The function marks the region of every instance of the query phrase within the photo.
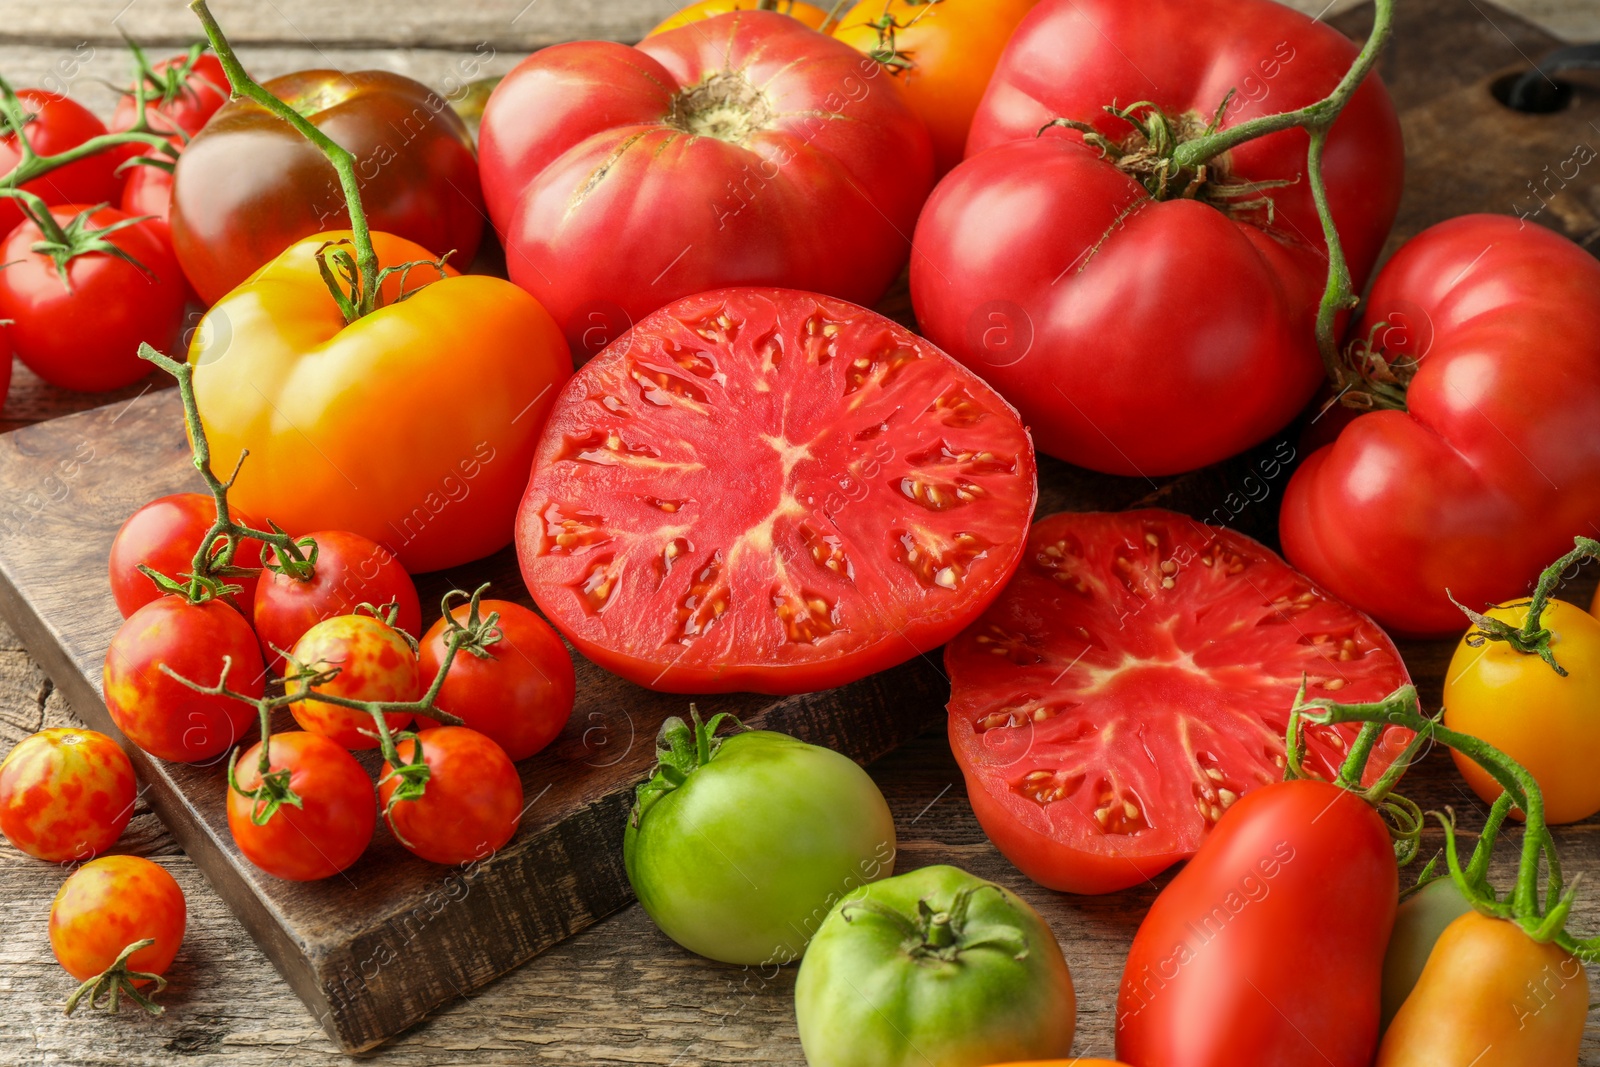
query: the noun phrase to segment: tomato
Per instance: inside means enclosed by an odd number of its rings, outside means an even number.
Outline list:
[[[574,709],[576,681],[571,657],[558,635],[532,610],[509,601],[487,600],[479,602],[481,618],[497,612],[496,640],[479,646],[465,645],[455,655],[434,706],[463,720],[465,725],[489,737],[515,762],[544,750],[560,733]],[[436,678],[447,655],[450,628],[443,617],[430,628],[422,642],[419,655],[422,687],[426,690]],[[460,604],[449,613],[456,624],[468,622],[472,616],[470,604]],[[418,717],[419,726],[436,726],[434,720]]]
[[[183,150],[175,171],[170,220],[177,257],[203,303],[214,304],[297,242],[348,224],[348,212],[335,169],[320,149],[258,103],[241,97],[223,106]],[[372,229],[390,233],[429,250],[406,259],[435,259],[449,252],[462,267],[471,263],[479,243],[484,219],[477,165],[469,132],[441,95],[413,80],[391,72],[311,70],[285,75],[262,84],[356,157],[365,214]]]
[[[119,207],[124,214],[132,216],[153,216],[152,221],[167,227],[170,211],[172,184],[172,174],[161,168],[149,165],[134,165],[125,170],[126,179]],[[166,235],[170,243],[170,228]]]
[[[416,654],[400,631],[369,615],[346,615],[323,620],[306,632],[294,646],[290,656],[295,669],[319,672],[337,669],[339,674],[324,683],[307,686],[303,681],[288,680],[285,691],[290,694],[319,693],[361,701],[408,702],[417,700],[423,693]],[[376,725],[371,714],[305,698],[289,705],[293,716],[303,729],[324,736],[348,749],[361,750],[379,747]],[[391,733],[399,730],[411,722],[411,713],[385,712],[384,719]]]
[[[1371,805],[1341,787],[1315,779],[1299,779],[1257,789],[1225,812],[1204,846],[1161,892],[1135,936],[1118,995],[1117,1057],[1144,1067],[1281,1067],[1286,1064],[1327,1064],[1331,1067],[1368,1067],[1377,1048],[1382,967],[1396,909],[1399,883],[1394,849],[1384,820]]]
[[[0,318],[12,319],[11,342],[22,361],[50,384],[69,389],[96,392],[120,388],[148,375],[151,366],[137,355],[141,341],[167,351],[177,342],[183,325],[186,291],[180,270],[160,230],[148,222],[137,222],[117,209],[66,205],[50,209],[59,234],[47,235],[31,220],[18,225],[0,245],[0,261],[8,265],[0,274]],[[35,250],[37,245],[64,235],[73,243],[58,255]],[[95,249],[87,230],[108,230],[102,238],[122,254]]]
[[[1386,1030],[1417,984],[1435,944],[1446,928],[1459,917],[1472,911],[1472,907],[1451,879],[1447,876],[1434,880],[1399,904],[1385,959],[1382,986],[1381,1029]]]
[[[1539,944],[1514,923],[1471,911],[1452,922],[1440,936],[1416,986],[1385,1035],[1375,1067],[1429,1067],[1434,1064],[1470,1064],[1474,1067],[1577,1067],[1588,1010],[1589,981],[1583,964],[1555,944]]]
[[[76,979],[86,982],[109,971],[127,947],[148,938],[155,943],[135,951],[126,961],[127,970],[154,978],[168,970],[181,944],[186,927],[186,905],[183,893],[170,873],[149,860],[133,856],[115,855],[98,858],[83,865],[64,882],[51,905],[48,930],[52,950],[61,966]],[[150,978],[137,978],[129,984],[142,985]]]
[[[102,693],[114,723],[131,742],[158,758],[178,762],[199,762],[218,756],[239,741],[257,720],[257,710],[243,701],[198,693],[167,675],[162,666],[202,686],[215,686],[222,676],[225,658],[232,661],[226,678],[230,688],[251,698],[262,695],[265,671],[253,631],[238,611],[218,599],[196,605],[177,595],[166,595],[141,607],[124,621],[107,650]]]
[[[833,904],[852,890],[893,873],[896,837],[888,805],[868,774],[844,755],[779,733],[752,730],[717,739],[720,715],[703,724],[691,706],[693,725],[669,718],[658,738],[658,764],[650,779],[640,786],[624,837],[624,857],[629,880],[645,911],[665,934],[688,950],[718,961],[750,965],[783,964],[799,958]]]
[[[559,385],[571,374],[570,357],[559,330],[538,302],[503,279],[450,274],[394,304],[401,280],[393,275],[386,284],[387,305],[347,326],[319,273],[315,252],[324,242],[351,237],[347,232],[320,235],[295,244],[206,315],[189,350],[198,405],[214,455],[251,453],[230,496],[244,511],[269,516],[290,531],[345,529],[387,546],[409,573],[435,570],[485,556],[507,544],[540,429]],[[380,260],[389,266],[429,257],[427,250],[397,237],[373,233]],[[431,273],[423,266],[410,283],[414,288]]]
[[[301,579],[282,571],[265,570],[254,597],[253,618],[264,656],[272,669],[283,672],[283,658],[276,650],[288,651],[317,623],[337,616],[353,614],[363,603],[381,609],[392,603],[400,608],[394,626],[415,637],[421,633],[421,612],[414,582],[387,548],[363,536],[345,531],[325,531],[307,535],[315,548],[305,547],[303,554],[314,564],[311,576]],[[276,552],[268,549],[266,559],[276,563]]]
[[[300,731],[276,733],[270,739],[270,772],[289,771],[289,786],[302,803],[280,805],[259,825],[251,813],[264,814],[264,808],[251,798],[230,787],[227,800],[227,819],[234,841],[246,859],[277,878],[296,881],[323,879],[346,869],[359,859],[373,836],[377,815],[373,784],[367,773],[347,750],[319,734]],[[234,768],[239,788],[250,792],[262,785],[259,764],[261,749],[259,741],[240,756]]]
[[[418,744],[430,773],[422,797],[390,803],[400,781],[389,773],[394,769],[386,761],[379,779],[379,799],[384,806],[389,827],[406,848],[423,859],[440,864],[462,864],[486,859],[514,837],[524,805],[521,782],[509,758],[494,741],[474,730],[461,727],[442,727],[423,731],[398,743],[397,750],[402,762],[415,762]]]
[[[62,727],[43,730],[19,742],[0,764],[0,830],[15,847],[35,858],[58,863],[91,859],[115,843],[130,819],[136,798],[136,779],[129,759],[110,737],[92,730]]]
[[[27,142],[40,156],[59,154],[107,132],[105,125],[88,109],[70,98],[40,89],[21,88],[15,92],[32,119],[25,124]],[[112,152],[100,152],[55,169],[20,186],[51,204],[96,204],[117,200],[120,184],[114,170],[121,160]],[[0,117],[0,177],[12,171],[20,160],[15,131]],[[0,236],[10,232],[25,220],[14,199],[0,196]]]
[[[855,889],[830,911],[802,960],[795,991],[797,1023],[807,1062],[815,1067],[976,1067],[1008,1059],[1068,1056],[1075,1032],[1076,1000],[1070,973],[1051,929],[1028,904],[1006,889],[949,866],[931,866]]]
[[[1032,1061],[994,1065],[994,1067],[1128,1067],[1119,1061],[1113,1061],[1095,1058],[1075,1058],[1068,1060]]]
[[[773,285],[812,290],[869,305],[879,299],[906,262],[908,238],[933,176],[927,132],[877,63],[785,16],[765,11],[738,11],[648,38],[636,48],[600,41],[555,45],[526,58],[497,87],[486,107],[480,134],[485,199],[506,247],[509,276],[549,308],[580,355],[591,356],[660,306],[689,295],[729,285]]]
[[[543,614],[589,659],[638,684],[670,692],[806,692],[838,686],[937,647],[962,629],[997,595],[1019,559],[1037,490],[1031,442],[1012,409],[981,381],[921,339],[873,312],[811,293],[746,289],[705,293],[663,308],[582,369],[560,396],[538,449],[516,534],[523,575]]]
[[[146,123],[153,133],[194,136],[229,99],[230,86],[220,60],[212,53],[204,52],[190,63],[188,54],[177,55],[155,63],[151,70],[169,84],[153,97],[147,95],[145,115]],[[120,98],[109,126],[112,131],[128,130],[134,125],[138,114],[137,103],[132,92],[125,92]],[[147,85],[145,92],[149,94],[155,90]],[[136,150],[133,155],[144,154]]]
[[[1039,0],[861,0],[843,19],[832,35],[885,64],[904,88],[909,104],[927,126],[933,142],[937,174],[946,173],[963,159],[971,123],[1013,31]]]
[[[1054,889],[1097,894],[1137,884],[1195,852],[1226,810],[1242,796],[1282,778],[1287,717],[1304,676],[1312,698],[1334,695],[1351,702],[1380,699],[1409,679],[1392,641],[1370,620],[1323,593],[1257,541],[1165,510],[1063,514],[1042,518],[1029,533],[1023,566],[992,608],[945,649],[945,665],[952,684],[948,733],[975,812],[990,840],[1030,878]],[[1359,726],[1309,729],[1308,764],[1323,774],[1338,768]],[[1400,754],[1412,735],[1398,728],[1385,732],[1368,770],[1374,777]]]
[[[215,502],[208,493],[177,493],[150,501],[126,520],[113,541],[109,559],[110,585],[120,613],[126,618],[141,607],[163,595],[157,584],[137,569],[141,564],[180,582],[191,572],[195,553],[216,519]],[[252,568],[261,566],[261,542],[245,538],[234,552],[234,566]],[[258,581],[255,577],[225,579],[242,588],[233,598],[241,605],[252,604]],[[263,532],[267,527],[230,506],[232,520]]]
[[[1154,105],[1176,125],[1179,144],[1203,132],[1232,88],[1221,127],[1311,104],[1331,91],[1351,65],[1356,47],[1334,29],[1269,0],[1044,0],[1022,23],[1004,54],[972,125],[967,161],[944,179],[929,200],[915,233],[910,290],[925,336],[986,378],[1019,407],[1042,452],[1104,472],[1148,476],[1194,469],[1238,453],[1282,428],[1310,399],[1324,376],[1313,324],[1328,272],[1322,230],[1305,180],[1308,136],[1296,128],[1250,141],[1157,192],[1118,165],[1117,153],[1145,139],[1106,105]],[[1359,289],[1389,233],[1400,195],[1404,155],[1396,111],[1374,76],[1358,90],[1330,134],[1324,166],[1334,216]],[[1104,153],[1075,129],[1044,127],[1058,117],[1091,124],[1108,143]],[[1151,156],[1134,152],[1122,157],[1128,169]],[[1236,183],[1268,183],[1246,196]]]
[[[1568,674],[1563,677],[1536,655],[1521,652],[1502,641],[1489,641],[1476,648],[1465,636],[1455,649],[1444,683],[1444,724],[1491,744],[1527,769],[1542,788],[1548,824],[1576,823],[1600,811],[1600,778],[1589,755],[1600,748],[1600,620],[1567,602],[1550,599],[1541,614],[1540,625],[1553,633],[1550,650]],[[1467,755],[1452,750],[1453,757],[1466,782],[1487,803],[1502,793],[1501,785]],[[1528,613],[1527,600],[1490,609],[1487,616],[1520,628]]]
[[[684,7],[660,23],[645,36],[649,37],[690,24],[731,12],[757,10],[761,0],[699,0]],[[820,29],[828,19],[828,7],[797,0],[774,0],[774,5],[769,9],[792,18],[813,29]]]
[[[1589,534],[1600,504],[1600,267],[1584,249],[1549,230],[1501,215],[1471,215],[1448,220],[1413,238],[1387,263],[1374,284],[1352,336],[1371,340],[1372,352],[1412,378],[1404,390],[1404,410],[1376,410],[1354,419],[1333,444],[1310,455],[1285,489],[1280,534],[1287,556],[1314,579],[1394,630],[1417,634],[1459,633],[1461,616],[1445,592],[1474,609],[1522,596],[1546,563],[1570,547],[1573,534]]]

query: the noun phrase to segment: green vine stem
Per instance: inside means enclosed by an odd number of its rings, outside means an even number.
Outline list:
[[[1600,558],[1600,541],[1577,535],[1574,539],[1575,548],[1542,571],[1530,600],[1511,603],[1504,607],[1528,607],[1522,626],[1516,627],[1451,600],[1472,621],[1473,627],[1464,638],[1469,647],[1481,647],[1490,641],[1503,641],[1520,653],[1538,656],[1561,677],[1568,677],[1568,671],[1557,662],[1550,644],[1553,635],[1541,620],[1552,595],[1570,568],[1589,558]]]
[[[148,90],[142,85],[136,86],[133,93],[136,103],[135,121],[127,130],[95,136],[69,149],[50,155],[40,155],[33,148],[23,131],[32,118],[25,104],[6,80],[0,76],[0,135],[14,134],[18,160],[11,170],[0,176],[0,190],[16,189],[61,167],[99,153],[131,145],[141,145],[165,156],[175,157],[176,151],[166,135],[152,132],[147,116]]]
[[[82,983],[65,1002],[64,1013],[70,1017],[86,996],[89,1008],[95,1009],[102,994],[108,997],[107,1009],[114,1015],[119,1011],[121,994],[125,993],[142,1009],[152,1015],[161,1015],[165,1010],[150,998],[162,991],[167,985],[166,979],[158,974],[130,970],[128,961],[133,954],[155,943],[154,939],[137,940],[126,947],[106,970]],[[136,989],[135,982],[155,982],[151,996],[147,996]]]
[[[826,17],[818,29],[819,34],[830,35],[838,25],[846,11],[852,6],[854,0],[835,0]]]

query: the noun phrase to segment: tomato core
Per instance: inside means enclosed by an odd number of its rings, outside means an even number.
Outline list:
[[[709,137],[735,144],[742,144],[769,125],[774,113],[769,97],[740,70],[724,70],[709,74],[698,83],[674,94],[666,122],[692,135]]]

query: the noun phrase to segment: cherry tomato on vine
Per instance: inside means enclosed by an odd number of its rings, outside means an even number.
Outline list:
[[[410,851],[431,863],[460,864],[488,858],[515,835],[523,807],[523,788],[514,766],[499,745],[478,731],[462,727],[426,729],[397,743],[397,752],[403,762],[415,762],[418,743],[429,774],[422,797],[390,803],[400,781],[389,774],[394,768],[386,761],[379,776],[379,800],[386,810],[389,827]]]
[[[477,649],[467,645],[457,652],[434,706],[463,720],[465,725],[494,740],[514,762],[540,752],[558,736],[573,712],[576,682],[571,656],[559,636],[534,611],[509,601],[485,600],[479,602],[480,615],[498,614],[498,639]],[[432,684],[447,654],[449,628],[443,617],[431,627],[421,643],[419,658],[423,690]],[[471,620],[471,604],[461,604],[451,609],[451,616],[458,624]],[[419,729],[439,725],[434,720],[418,716]]]
[[[664,32],[731,12],[757,10],[762,0],[699,0],[684,7],[668,17],[652,29],[646,36],[651,37]],[[769,9],[790,17],[813,29],[820,29],[828,18],[828,6],[808,3],[803,0],[775,0],[775,5]]]
[[[124,618],[164,594],[157,585],[137,568],[142,564],[179,582],[192,570],[193,557],[216,518],[215,502],[208,493],[180,493],[162,497],[143,506],[125,521],[112,543],[109,561],[110,584],[117,606]],[[233,565],[249,568],[261,566],[261,543],[247,538],[234,550]],[[253,577],[226,578],[227,583],[239,585],[243,591],[233,595],[240,607],[247,609],[254,599],[258,579]],[[230,507],[230,512],[235,521],[260,531],[268,527]]]
[[[270,739],[270,773],[289,771],[289,787],[300,799],[300,804],[282,803],[260,824],[251,815],[265,813],[264,804],[229,787],[227,801],[228,824],[235,843],[249,861],[275,877],[299,882],[327,878],[349,867],[362,855],[373,835],[377,818],[375,792],[370,776],[346,749],[319,734],[303,731],[276,733]],[[237,757],[234,779],[242,791],[254,791],[262,785],[259,763],[262,747],[259,741]]]
[[[59,964],[76,979],[84,982],[107,971],[126,948],[139,941],[150,938],[155,943],[134,952],[127,962],[129,970],[159,975],[167,970],[181,946],[186,926],[186,905],[183,893],[172,875],[156,863],[136,856],[115,855],[98,858],[83,865],[64,882],[54,900],[49,916],[49,940]]]
[[[292,695],[309,691],[363,701],[408,702],[416,700],[423,694],[417,656],[404,636],[390,625],[369,615],[345,615],[318,622],[295,643],[290,658],[298,669],[320,672],[337,668],[339,673],[326,683],[308,686],[303,682],[290,680],[285,690]],[[370,714],[305,698],[290,705],[291,713],[303,729],[327,737],[348,749],[361,750],[379,747],[375,722]],[[384,719],[392,733],[406,726],[413,719],[411,713],[385,713]]]
[[[164,84],[160,90],[146,84],[145,121],[153,133],[194,136],[229,99],[230,88],[220,60],[211,52],[203,52],[191,61],[187,53],[156,62],[151,69]],[[131,129],[137,119],[137,103],[132,92],[125,92],[120,98],[109,125],[112,132]],[[133,154],[144,154],[137,149]]]
[[[75,204],[52,207],[46,227],[33,218],[18,225],[0,245],[0,261],[8,265],[0,274],[0,318],[12,319],[11,342],[22,361],[47,382],[66,389],[96,392],[121,388],[149,374],[150,364],[138,357],[139,343],[146,342],[160,350],[171,350],[182,331],[186,293],[182,273],[160,229],[110,207],[92,208]]]
[[[123,213],[132,216],[152,216],[151,221],[157,223],[162,227],[168,227],[173,174],[159,167],[141,164],[131,166],[124,172],[126,177],[123,191],[119,206]],[[164,232],[170,244],[170,227]],[[185,286],[189,284],[185,275]]]
[[[40,155],[56,155],[108,132],[104,124],[91,111],[70,98],[40,89],[25,88],[15,91],[30,118],[25,127],[27,143]],[[110,152],[99,152],[53,170],[20,187],[42,198],[48,204],[96,204],[117,201],[121,183],[114,172],[121,158]],[[4,118],[0,118],[0,176],[10,172],[20,159],[15,133]],[[23,214],[13,199],[0,196],[0,234],[9,233],[23,221]]]
[[[132,814],[137,791],[134,771],[126,754],[106,735],[87,729],[65,727],[42,730],[18,743],[0,764],[0,830],[15,847],[36,858],[56,863],[91,859],[108,848],[120,837]]]
[[[104,671],[103,696],[115,724],[130,741],[156,757],[175,762],[199,762],[218,756],[243,738],[258,716],[254,708],[243,701],[195,692],[160,669],[162,665],[200,686],[215,686],[222,678],[225,658],[232,661],[226,677],[228,687],[246,696],[260,697],[266,674],[254,633],[238,610],[216,599],[196,604],[176,595],[166,595],[141,607],[125,620],[108,648]]]
[[[323,620],[354,613],[363,603],[381,609],[394,602],[399,610],[394,626],[416,638],[421,632],[421,613],[415,584],[388,548],[365,537],[345,531],[321,531],[300,539],[314,542],[314,549],[302,544],[303,554],[314,559],[310,578],[296,578],[284,570],[264,570],[254,597],[253,618],[264,656],[271,667],[282,673],[283,659],[274,649],[288,651],[314,626]],[[267,548],[265,558],[269,563],[276,562],[275,550]]]

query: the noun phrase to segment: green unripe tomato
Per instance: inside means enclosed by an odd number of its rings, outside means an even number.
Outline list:
[[[779,733],[756,730],[715,738],[722,714],[702,724],[696,713],[692,726],[675,717],[664,724],[658,743],[658,766],[641,788],[625,834],[624,855],[629,879],[644,909],[666,935],[688,950],[718,961],[747,965],[782,964],[798,958],[835,903],[851,891],[892,873],[896,839],[892,818],[883,796],[866,772],[844,755]]]
[[[1012,892],[950,866],[931,866],[866,886],[850,894],[829,914],[802,960],[796,987],[796,1013],[803,1049],[810,1067],[978,1067],[1006,1062],[1066,1058],[1070,1053],[1075,1031],[1076,1001],[1070,973],[1052,932],[1036,912]]]
[[[1385,1031],[1415,986],[1440,935],[1456,919],[1474,909],[1450,877],[1444,877],[1430,883],[1403,901],[1399,906],[1385,959],[1382,983],[1382,1004],[1381,1027]]]

